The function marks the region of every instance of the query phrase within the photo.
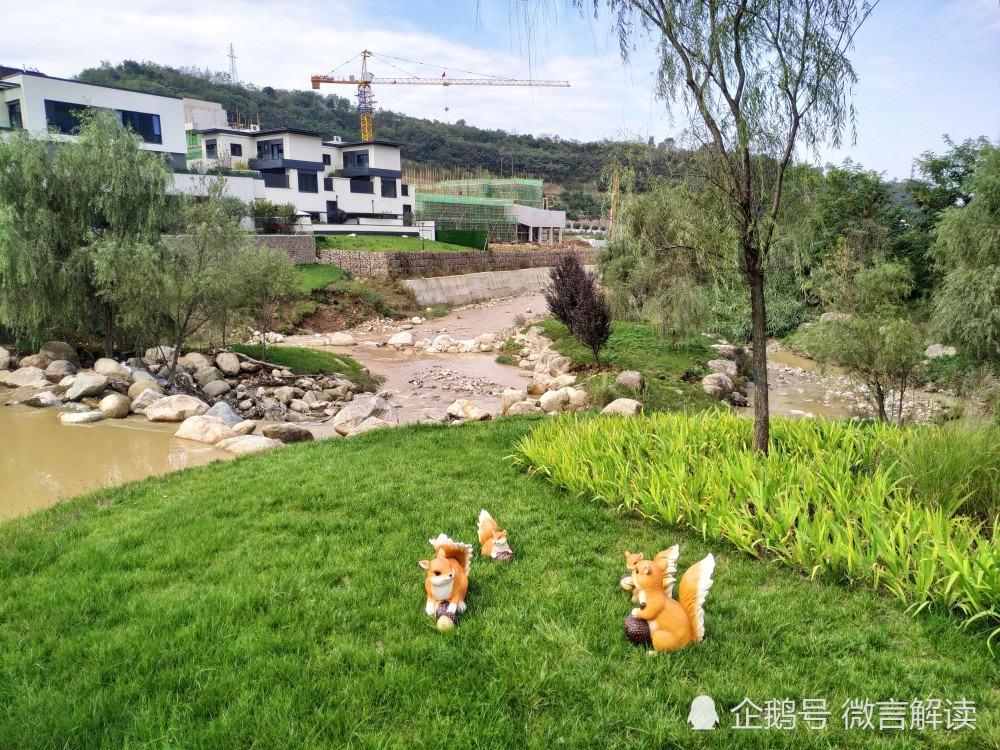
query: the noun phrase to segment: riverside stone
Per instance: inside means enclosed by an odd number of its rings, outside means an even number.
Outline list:
[[[305,442],[314,440],[313,434],[307,429],[294,424],[282,423],[264,425],[262,432],[265,437],[285,443],[290,443]]]
[[[239,374],[241,370],[240,361],[236,354],[229,352],[222,352],[216,356],[216,367],[223,373],[227,375],[234,376]]]
[[[10,367],[12,359],[10,352],[6,349],[0,346],[0,370],[6,370]]]
[[[542,411],[536,403],[532,401],[520,401],[511,405],[507,410],[505,416],[516,416],[530,414],[541,413]]]
[[[737,366],[736,362],[728,359],[716,359],[708,361],[707,366],[715,373],[720,373],[732,378],[737,375]]]
[[[54,407],[62,406],[62,400],[54,394],[48,391],[40,391],[20,403],[25,405],[37,408]]]
[[[115,360],[107,358],[101,358],[96,361],[92,369],[97,373],[109,377],[126,380],[131,380],[131,374]]]
[[[619,373],[615,381],[617,386],[637,392],[641,391],[644,387],[644,377],[640,372],[627,370]]]
[[[233,437],[223,440],[216,444],[216,447],[238,455],[250,455],[266,451],[275,448],[280,447],[283,443],[263,436],[253,435]]]
[[[447,415],[451,418],[456,420],[471,421],[483,421],[491,419],[491,414],[487,411],[473,402],[467,399],[459,399],[452,403],[447,410]]]
[[[156,377],[151,373],[144,369],[135,369],[131,374],[131,379],[133,383],[146,382],[156,382]]]
[[[154,422],[181,422],[190,417],[202,415],[207,412],[209,407],[203,402],[193,396],[185,395],[175,395],[161,398],[147,407],[145,413],[148,420]]]
[[[45,369],[45,374],[51,381],[56,383],[60,382],[63,378],[77,374],[77,368],[70,360],[53,360]]]
[[[940,344],[934,344],[926,348],[923,356],[928,359],[933,359],[948,356],[954,356],[958,353],[955,347],[947,346]]]
[[[64,413],[59,415],[59,421],[63,424],[67,425],[80,424],[85,424],[97,422],[103,420],[105,417],[103,413],[95,410],[91,411],[72,413]]]
[[[398,424],[398,418],[391,404],[385,399],[373,394],[359,394],[342,408],[333,419],[333,425],[336,431],[342,435],[347,435],[367,419],[374,417],[393,425]]]
[[[329,336],[329,345],[334,346],[354,346],[356,343],[354,336],[348,333],[338,332]]]
[[[76,401],[89,396],[95,396],[103,392],[108,387],[108,378],[102,374],[84,372],[77,375],[72,385],[67,391],[65,395],[67,400]]]
[[[143,361],[150,365],[164,364],[169,363],[172,359],[175,351],[174,347],[162,346],[147,349],[144,354]]]
[[[214,380],[204,385],[203,388],[204,392],[209,396],[213,398],[220,398],[231,391],[231,386],[224,380]]]
[[[250,435],[256,430],[257,424],[254,420],[244,420],[233,426],[232,429],[239,435]]]
[[[203,387],[210,383],[215,381],[224,380],[224,376],[220,370],[213,366],[200,367],[195,371],[194,378],[197,383]]]
[[[21,358],[18,363],[19,368],[25,368],[32,367],[42,369],[44,370],[53,360],[48,356],[44,354],[34,354]]]
[[[501,393],[500,415],[504,416],[514,404],[524,401],[527,397],[527,392],[515,389],[506,389]]]
[[[213,367],[213,361],[207,356],[197,352],[191,352],[181,357],[178,360],[180,364],[194,372],[206,368]]]
[[[403,331],[392,336],[388,341],[388,345],[397,348],[412,346],[414,342],[413,335],[407,331]]]
[[[184,420],[174,437],[182,438],[213,445],[227,439],[238,437],[237,433],[220,418],[204,415],[190,417]]]
[[[130,409],[134,413],[144,414],[146,410],[150,405],[166,397],[160,391],[154,390],[149,386],[141,391],[138,396],[133,399]]]
[[[204,415],[220,419],[230,427],[235,427],[244,421],[243,417],[236,412],[230,405],[224,402],[218,402],[209,409]]]
[[[571,374],[564,374],[556,377],[551,380],[548,385],[548,389],[551,391],[557,391],[563,388],[565,388],[574,384],[576,380],[576,376]]]
[[[23,386],[32,386],[38,388],[42,388],[50,384],[44,372],[41,368],[32,366],[33,367],[26,367],[7,373],[0,373],[0,384],[8,387],[15,388]]]
[[[626,416],[636,416],[642,411],[643,405],[638,401],[632,399],[622,398],[613,401],[603,408],[601,414],[616,414]]]
[[[388,428],[396,426],[396,424],[374,417],[370,417],[355,427],[348,435],[352,436],[376,429]]]
[[[144,391],[149,390],[162,395],[163,393],[163,389],[161,385],[153,379],[149,381],[136,381],[128,388],[128,395],[133,401],[141,395]]]
[[[126,396],[116,393],[105,396],[99,403],[98,407],[100,411],[105,417],[115,419],[122,419],[128,416],[132,401]]]
[[[43,344],[39,350],[39,354],[43,354],[49,357],[51,361],[60,360],[67,360],[77,367],[79,367],[80,363],[78,355],[74,347],[65,342],[57,341],[50,341]]]

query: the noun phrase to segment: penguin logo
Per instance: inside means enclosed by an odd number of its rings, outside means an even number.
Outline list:
[[[692,725],[692,730],[713,730],[719,722],[719,719],[713,699],[706,695],[698,695],[692,702],[688,718],[688,722]]]

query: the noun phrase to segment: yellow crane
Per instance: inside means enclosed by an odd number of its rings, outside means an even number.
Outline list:
[[[402,77],[376,77],[368,71],[367,64],[368,58],[375,56],[371,51],[365,50],[360,53],[361,61],[361,74],[358,80],[352,75],[346,78],[339,78],[328,75],[316,75],[311,77],[312,89],[319,89],[322,83],[353,85],[357,87],[358,110],[360,115],[361,137],[362,141],[371,141],[373,137],[372,122],[375,102],[371,85],[436,85],[441,86],[464,85],[489,86],[548,87],[569,87],[569,81],[522,79],[516,79],[496,77],[470,78],[448,78],[443,72],[440,78],[429,78],[412,76]]]

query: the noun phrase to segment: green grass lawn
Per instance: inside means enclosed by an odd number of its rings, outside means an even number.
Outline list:
[[[364,390],[374,390],[378,384],[362,365],[348,355],[337,354],[307,347],[268,346],[266,353],[266,361],[286,368],[297,374],[341,374]],[[256,359],[261,357],[261,345],[232,345],[231,349]]]
[[[418,236],[405,237],[376,235],[351,237],[340,235],[317,235],[316,240],[318,249],[336,249],[358,251],[392,251],[415,252],[427,251],[466,252],[473,251],[469,247],[434,241],[423,240]]]
[[[323,290],[329,285],[343,278],[348,274],[342,269],[337,267],[319,264],[304,264],[296,266],[296,272],[299,282],[299,288],[302,294],[308,295],[315,291]]]
[[[539,421],[517,419],[455,427],[416,426],[285,448],[85,496],[24,519],[0,523],[0,748],[192,747],[329,748],[852,748],[997,747],[1000,669],[981,639],[956,629],[954,619],[935,615],[910,618],[889,598],[824,583],[725,550],[563,493],[517,471],[505,457]],[[624,639],[621,620],[633,605],[618,585],[625,549],[653,552],[676,541],[682,544],[681,570],[712,550],[719,561],[706,609],[706,642],[675,654],[650,656]],[[442,531],[471,543],[479,509],[485,505],[508,531],[517,559],[512,565],[474,561],[468,611],[455,632],[439,633],[424,612],[423,572],[416,564],[431,552],[426,540]],[[977,701],[975,731],[843,731],[840,706],[847,700],[962,699]],[[826,699],[833,715],[826,731],[736,731],[729,711],[744,699]],[[685,722],[693,697],[712,695],[723,719],[721,731],[693,733]]]
[[[673,346],[650,325],[622,322],[615,322],[608,344],[601,352],[601,365],[611,368],[611,372],[597,373],[592,377],[582,376],[577,379],[602,404],[621,397],[635,398],[643,403],[646,410],[697,410],[716,407],[718,403],[701,388],[700,377],[709,373],[706,362],[719,356],[707,346],[713,342],[708,339],[700,338]],[[565,325],[552,318],[539,323],[548,338],[554,341],[553,348],[561,354],[572,358],[574,367],[593,368],[595,363],[592,352],[569,334]],[[643,373],[646,389],[640,394],[615,386],[615,379],[620,370],[635,370]],[[686,374],[692,382],[684,380]]]

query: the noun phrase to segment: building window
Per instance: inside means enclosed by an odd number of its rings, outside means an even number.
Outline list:
[[[217,159],[218,157],[217,140],[205,140],[205,153],[207,159]]]
[[[355,193],[374,194],[373,184],[367,177],[362,179],[350,179],[350,192]]]
[[[79,123],[79,114],[87,107],[83,105],[49,100],[44,100],[44,106],[48,129],[54,128],[59,133],[68,135],[76,133]]]
[[[365,150],[363,151],[348,151],[344,152],[344,169],[360,169],[369,167],[369,152]]]
[[[21,104],[19,100],[17,101],[9,102],[7,106],[10,125],[11,129],[19,129],[23,128],[23,122],[21,110]]]
[[[323,154],[322,157],[322,161],[324,165],[329,166],[331,165],[331,156],[328,154]]]
[[[283,158],[284,154],[283,147],[283,140],[279,139],[269,140],[258,141],[258,149],[257,158],[264,160],[275,160]]]
[[[262,173],[263,180],[265,188],[289,188],[289,178],[284,172],[284,170],[279,170],[274,172],[264,171]]]
[[[401,187],[401,192],[402,196],[406,197],[409,196],[409,185],[407,184],[402,184]]]
[[[404,215],[409,214],[412,212],[412,206],[409,204],[404,204],[402,208],[403,208],[403,213]]]
[[[323,183],[323,187],[324,191],[330,192],[334,191],[333,180],[332,178],[324,178]]]
[[[145,143],[162,144],[162,135],[159,115],[146,113],[118,110],[119,120],[123,126],[127,127],[140,136]]]
[[[304,172],[298,172],[298,188],[299,192],[316,193],[318,192],[318,182],[316,173]]]
[[[231,143],[230,146],[230,152],[231,156],[238,157],[242,157],[243,153],[241,144]]]
[[[310,219],[312,223],[320,223],[321,218],[320,213],[322,212],[309,212]]]
[[[391,180],[381,179],[381,196],[384,198],[397,198],[396,180]]]

